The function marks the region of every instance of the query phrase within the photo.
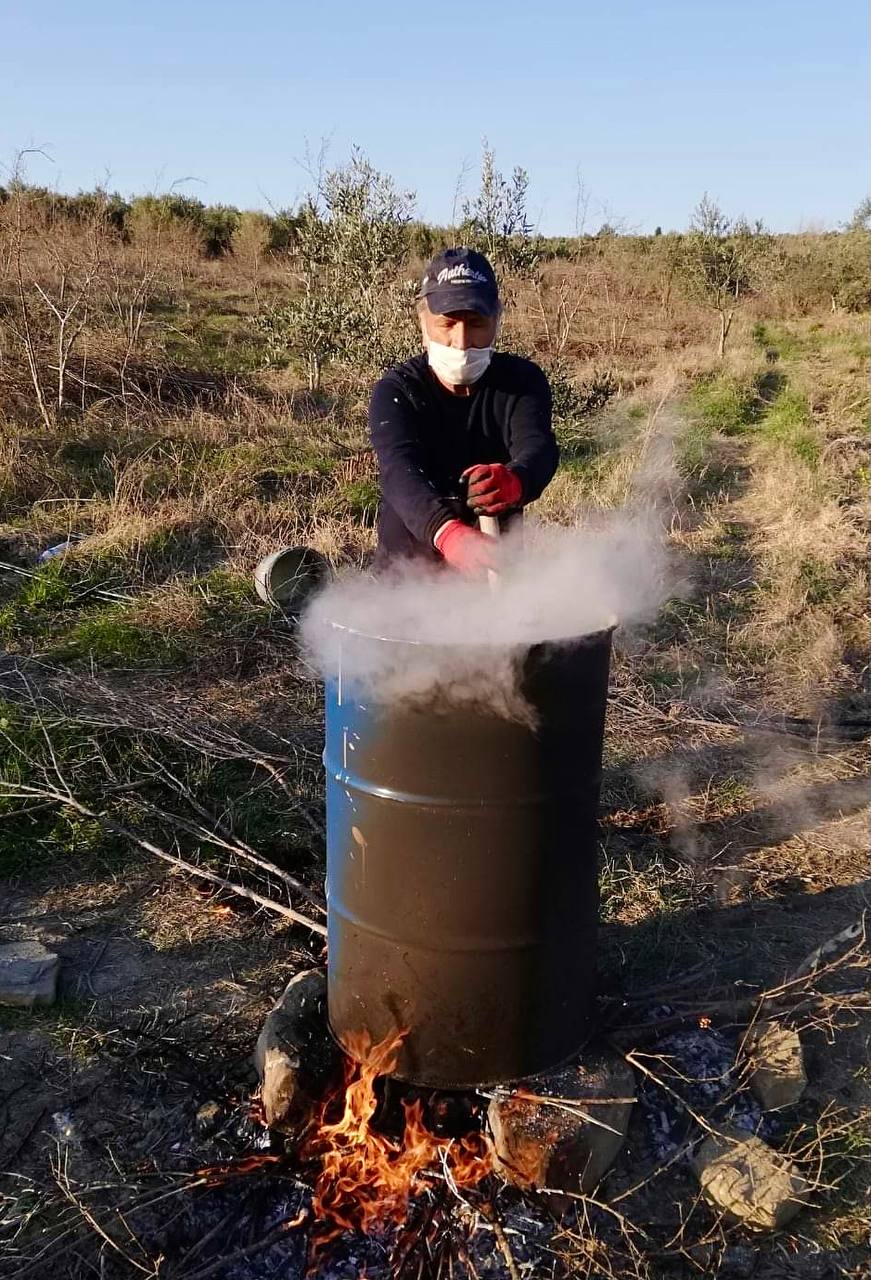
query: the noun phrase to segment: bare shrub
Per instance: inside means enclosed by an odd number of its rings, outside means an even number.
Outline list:
[[[718,356],[723,357],[736,310],[742,300],[755,286],[761,261],[769,246],[769,239],[760,222],[751,225],[746,219],[731,220],[706,193],[694,212],[689,233],[684,239],[682,266],[689,285],[709,300],[719,317]]]

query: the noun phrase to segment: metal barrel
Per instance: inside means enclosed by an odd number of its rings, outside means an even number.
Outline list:
[[[611,629],[568,641],[532,646],[519,657],[519,688],[535,716],[532,723],[504,718],[485,708],[453,706],[448,702],[379,704],[356,690],[339,671],[326,687],[328,1013],[333,1034],[352,1056],[359,1054],[360,1032],[377,1043],[401,1030],[406,1032],[394,1075],[420,1085],[449,1089],[505,1083],[552,1069],[575,1054],[589,1033],[594,984],[598,911],[597,814],[611,641]],[[347,632],[341,642],[345,655],[349,645],[402,644]]]

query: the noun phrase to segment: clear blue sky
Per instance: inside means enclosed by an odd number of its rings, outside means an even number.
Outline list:
[[[488,139],[504,172],[519,163],[529,170],[532,217],[547,234],[574,230],[576,171],[591,194],[588,218],[593,230],[609,215],[641,230],[682,227],[705,189],[730,213],[761,217],[775,229],[844,221],[870,188],[867,0],[556,0],[399,3],[395,0],[156,0],[134,5],[107,0],[0,0],[0,159],[7,163],[20,147],[42,147],[54,161],[29,159],[29,179],[69,191],[106,179],[124,194],[164,189],[181,178],[194,178],[180,188],[204,200],[257,207],[294,205],[308,183],[298,161],[328,135],[332,160],[344,159],[353,143],[418,197],[418,213],[431,221],[449,221],[458,174],[465,160],[477,165],[483,136]]]

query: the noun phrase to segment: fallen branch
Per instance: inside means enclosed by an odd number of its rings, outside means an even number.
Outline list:
[[[833,1002],[845,1007],[867,1007],[869,997],[866,991],[831,994],[802,991],[785,994],[775,999],[766,996],[754,997],[741,1001],[718,1001],[651,1021],[613,1029],[609,1034],[611,1039],[621,1050],[628,1046],[636,1046],[666,1034],[691,1027],[697,1029],[708,1025],[726,1027],[744,1024],[751,1016],[755,1020],[762,1012],[768,1017],[776,1011],[792,1011],[800,1005],[809,1011],[822,1008]]]
[[[478,1207],[482,1215],[491,1227],[506,1264],[511,1280],[521,1280],[519,1271],[511,1250],[502,1224],[495,1209],[492,1205],[487,1208],[482,1205]]]
[[[234,893],[306,927],[311,931],[325,937],[327,933],[326,927],[292,908],[282,905],[247,887],[226,879],[210,869],[191,863],[161,848],[130,829],[81,803],[71,795],[49,788],[30,787],[23,784],[11,784],[0,781],[0,796],[51,800],[99,823],[107,830],[137,845],[145,851],[177,868],[197,877],[203,878],[230,892]]]
[[[189,820],[178,814],[165,810],[149,801],[140,800],[140,806],[155,817],[173,826],[179,827],[195,837],[214,845],[243,860],[250,862],[304,896],[315,909],[325,915],[325,908],[311,891],[307,889],[293,876],[244,846],[217,836],[207,828]]]
[[[129,1265],[142,1274],[151,1277],[156,1277],[158,1273],[157,1264],[146,1265],[137,1260],[109,1235],[86,1205],[73,1193],[66,1170],[66,1152],[62,1165],[60,1161],[53,1169],[56,1184],[64,1197],[78,1210],[86,1224],[114,1251],[118,1253]],[[133,1237],[135,1243],[141,1249],[138,1240]]]
[[[278,1242],[285,1237],[288,1232],[302,1224],[308,1216],[309,1210],[304,1208],[294,1218],[286,1220],[276,1228],[253,1243],[219,1258],[204,1268],[188,1274],[187,1280],[206,1280],[221,1273],[226,1274],[226,1268]]]
[[[213,823],[215,828],[228,843],[223,844],[225,848],[280,879],[301,894],[310,904],[323,913],[325,908],[317,896],[295,877],[262,857],[249,845],[243,841],[215,815],[202,806],[187,786],[162,764],[158,762],[157,766],[160,771],[181,794],[193,810],[199,814],[205,821]]]

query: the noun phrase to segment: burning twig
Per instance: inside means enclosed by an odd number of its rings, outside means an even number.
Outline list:
[[[521,1089],[510,1089],[506,1090],[481,1091],[484,1097],[514,1099],[549,1106],[572,1115],[590,1124],[622,1137],[621,1132],[587,1112],[586,1107],[616,1104],[634,1104],[637,1099],[633,1097],[586,1098],[582,1100],[550,1095],[542,1095]]]
[[[443,1210],[445,1205],[444,1189],[433,1194],[423,1212],[419,1223],[407,1230],[395,1249],[390,1263],[392,1275],[400,1280],[406,1268],[412,1260],[416,1251],[423,1248],[437,1213]]]
[[[377,1106],[375,1079],[392,1071],[405,1033],[398,1033],[373,1046],[362,1037],[353,1061],[349,1060],[344,1093],[325,1102],[318,1122],[303,1149],[301,1158],[319,1162],[313,1201],[313,1217],[318,1226],[312,1246],[313,1257],[343,1230],[368,1232],[406,1223],[410,1200],[438,1174],[438,1161],[444,1162],[444,1188],[431,1202],[432,1214],[425,1212],[409,1243],[404,1240],[398,1260],[404,1268],[419,1244],[424,1246],[435,1209],[444,1202],[447,1191],[474,1186],[491,1172],[492,1158],[486,1139],[479,1132],[460,1139],[439,1138],[426,1129],[421,1101],[403,1102],[404,1126],[400,1142],[379,1131],[373,1123]],[[337,1119],[330,1119],[339,1100],[342,1111]]]
[[[487,1206],[481,1205],[480,1210],[482,1215],[491,1227],[503,1257],[512,1280],[522,1280],[503,1227],[494,1206],[491,1204]]]

